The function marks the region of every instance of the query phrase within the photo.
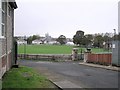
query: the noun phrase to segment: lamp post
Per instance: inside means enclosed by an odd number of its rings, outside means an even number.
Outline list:
[[[24,59],[26,59],[26,36],[24,36]]]
[[[116,39],[116,29],[112,29],[114,30],[114,42]]]

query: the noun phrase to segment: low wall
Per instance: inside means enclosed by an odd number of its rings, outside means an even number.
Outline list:
[[[18,54],[18,59],[25,59],[38,60],[72,60],[71,57],[71,55],[69,54],[64,54],[66,55],[62,54],[24,54],[26,55],[22,54]]]
[[[107,53],[97,54],[96,54],[91,53],[87,54],[87,61],[85,62],[95,63],[107,65],[111,65],[112,63],[112,54],[111,53]]]
[[[18,59],[24,59],[37,60],[53,60],[64,61],[68,60],[68,61],[72,60],[72,54],[18,54]],[[82,58],[83,59],[84,58],[84,54],[78,54],[78,59],[79,57],[78,61],[79,60]]]

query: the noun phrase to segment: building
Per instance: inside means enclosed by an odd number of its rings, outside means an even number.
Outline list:
[[[19,40],[17,40],[17,44],[19,45],[28,44],[26,43],[28,42],[23,39]]]
[[[33,40],[32,43],[33,44],[37,44],[37,45],[45,43],[41,40],[39,39],[35,39],[37,40]]]
[[[17,7],[17,5],[15,1],[13,0],[12,1],[14,2],[7,2],[10,0],[4,0],[4,2],[1,1],[3,0],[0,0],[0,79],[1,79],[5,72],[8,71],[15,62],[14,59],[14,50],[15,52],[14,47],[14,37],[13,39],[14,31],[14,9],[18,8]]]
[[[42,37],[39,39],[34,40],[33,39],[32,44],[40,45],[38,44],[50,44],[51,45],[58,44],[60,43],[56,41],[56,39],[51,37],[48,41],[48,39],[45,38],[47,37]]]
[[[23,40],[17,40],[17,44],[20,45],[27,44],[27,41]]]
[[[27,44],[27,40],[28,36],[15,36],[16,41],[17,39],[17,44],[20,45]]]
[[[112,64],[119,66],[120,66],[120,38],[117,39],[119,40],[114,39],[112,47]],[[120,0],[118,3],[118,33],[120,36]],[[115,28],[114,30],[116,30]],[[116,34],[116,31],[115,32]]]

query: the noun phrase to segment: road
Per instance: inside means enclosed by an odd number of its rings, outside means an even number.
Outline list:
[[[79,65],[79,62],[67,61],[69,62],[50,62],[44,61],[46,62],[40,61],[21,60],[20,59],[19,64],[31,67],[38,69],[42,71],[45,71],[40,73],[51,72],[53,73],[49,76],[56,77],[57,77],[60,81],[62,76],[62,79],[70,81],[76,85],[77,85],[83,88],[118,88],[118,73],[117,71],[113,71],[104,69],[91,67],[82,65]],[[58,78],[57,76],[58,74]]]

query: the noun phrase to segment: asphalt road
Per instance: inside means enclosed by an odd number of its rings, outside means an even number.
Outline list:
[[[35,68],[45,68],[48,70],[45,72],[50,71],[54,73],[55,73],[57,74],[55,75],[59,75],[63,77],[64,77],[65,80],[68,80],[77,85],[81,86],[83,88],[118,88],[118,73],[117,71],[113,71],[104,69],[91,67],[82,65],[79,65],[79,62],[75,62],[71,61],[67,62],[51,62],[35,61],[25,60],[21,60],[20,59],[19,64]],[[55,74],[53,74],[53,78],[54,76]]]

